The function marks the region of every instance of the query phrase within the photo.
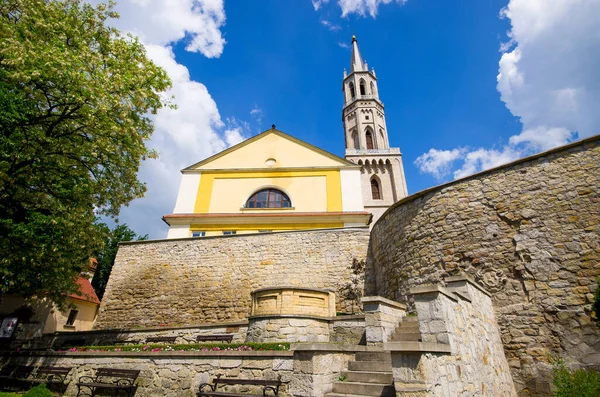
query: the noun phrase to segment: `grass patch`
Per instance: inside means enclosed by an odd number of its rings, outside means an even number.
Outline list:
[[[61,351],[77,352],[79,351],[98,352],[104,352],[108,351],[121,352],[135,352],[182,351],[284,351],[290,349],[290,343],[281,342],[283,343],[201,343],[179,344],[143,344],[111,346],[85,346],[69,348]]]

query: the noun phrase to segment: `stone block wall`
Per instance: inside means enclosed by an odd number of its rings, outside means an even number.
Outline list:
[[[393,333],[403,319],[406,315],[406,305],[378,296],[370,296],[361,298],[365,313],[365,331],[367,344],[372,345],[380,345],[389,341]]]
[[[382,296],[396,301],[414,303],[409,294],[410,287],[443,282],[443,278],[463,272],[472,276],[491,292],[506,354],[518,391],[524,395],[547,395],[550,379],[549,354],[558,354],[575,365],[600,368],[600,329],[591,318],[591,307],[597,279],[600,273],[600,135],[579,142],[415,194],[402,200],[389,209],[373,227],[366,269],[365,294]]]
[[[508,363],[505,356],[498,326],[495,317],[491,299],[488,293],[464,276],[446,280],[449,288],[434,286],[423,286],[412,289],[423,342],[446,344],[450,346],[451,354],[424,354],[421,359],[421,372],[430,389],[431,395],[436,397],[453,396],[516,396],[516,392]]]
[[[347,302],[339,291],[351,278],[351,267],[353,259],[362,260],[366,258],[369,235],[368,228],[289,232],[204,238],[196,238],[124,243],[120,245],[95,329],[138,327],[151,327],[163,323],[182,325],[246,319],[250,315],[251,303],[251,291],[266,287],[293,286],[334,290],[337,297],[337,311],[344,311],[347,306],[352,306],[353,302]]]
[[[0,358],[0,366],[9,365],[21,365],[36,366],[49,365],[63,367],[73,367],[67,379],[68,386],[63,396],[70,397],[77,396],[77,380],[82,376],[92,376],[97,368],[137,369],[141,371],[137,381],[136,397],[195,397],[201,383],[208,383],[219,374],[228,377],[236,377],[252,379],[281,379],[285,384],[280,391],[280,395],[285,397],[290,396],[288,390],[293,379],[294,359],[290,352],[220,352],[213,355],[186,352],[176,354],[168,353],[162,354],[156,353],[122,354],[100,353],[69,353],[62,356],[58,355],[20,356]],[[231,386],[222,390],[233,392],[240,392],[240,386]],[[250,392],[258,393],[261,389],[254,389]]]

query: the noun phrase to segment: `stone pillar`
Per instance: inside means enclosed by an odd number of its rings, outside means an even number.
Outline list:
[[[368,345],[380,345],[389,340],[392,333],[406,315],[406,305],[378,296],[369,296],[361,299],[365,313],[365,322],[366,340]]]
[[[453,309],[457,301],[457,297],[449,290],[438,285],[425,285],[410,289],[410,293],[414,296],[415,306],[419,322],[419,327],[423,342],[434,343],[450,344],[450,340],[447,325],[447,320],[449,317],[448,311]]]

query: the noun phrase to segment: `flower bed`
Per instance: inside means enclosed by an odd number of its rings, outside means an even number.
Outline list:
[[[190,344],[144,344],[117,346],[88,346],[74,347],[69,349],[56,351],[81,352],[102,352],[106,351],[123,352],[148,352],[171,351],[278,351],[289,350],[291,344],[287,343],[204,343],[200,344],[196,343]]]

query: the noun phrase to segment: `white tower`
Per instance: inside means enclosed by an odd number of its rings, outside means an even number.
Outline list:
[[[362,166],[361,175],[362,192],[365,209],[373,213],[373,223],[394,203],[407,195],[407,190],[402,161],[402,156],[399,148],[390,148],[384,110],[384,104],[380,101],[376,75],[374,68],[370,71],[360,55],[356,38],[353,35],[351,65],[349,74],[344,70],[343,90],[345,102],[342,113],[346,144],[345,159]]]

